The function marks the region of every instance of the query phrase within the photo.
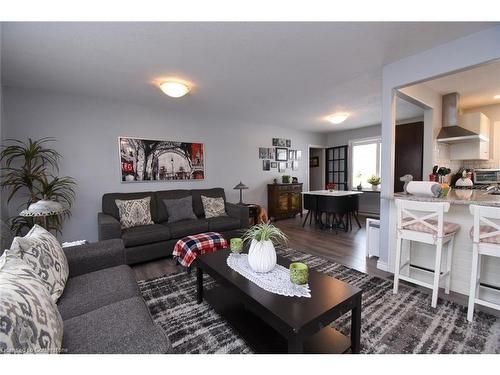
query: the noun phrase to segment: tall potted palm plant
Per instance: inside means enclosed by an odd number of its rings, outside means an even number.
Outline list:
[[[61,155],[55,150],[47,146],[56,139],[51,138],[43,138],[36,140],[29,138],[26,142],[14,139],[8,139],[2,147],[0,154],[0,161],[3,165],[0,169],[1,178],[0,188],[8,190],[7,204],[11,202],[14,197],[21,198],[21,204],[17,209],[28,208],[31,204],[43,199],[56,201],[62,204],[66,209],[62,215],[57,215],[47,218],[47,229],[60,232],[64,218],[68,217],[75,198],[75,181],[71,176],[57,177]],[[37,219],[15,216],[10,219],[11,230],[18,236],[25,228],[33,226]]]

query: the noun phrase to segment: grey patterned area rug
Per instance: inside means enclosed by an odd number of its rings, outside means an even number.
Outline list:
[[[399,294],[392,295],[392,281],[371,276],[321,258],[293,250],[277,250],[282,255],[295,261],[302,261],[312,269],[335,277],[363,289],[361,352],[366,353],[500,353],[500,318],[480,312],[475,314],[474,323],[468,324],[466,318],[466,307],[439,299],[437,309],[430,308],[430,296],[414,288],[401,285]],[[205,302],[199,305],[196,302],[196,277],[194,271],[191,275],[181,272],[177,274],[139,282],[141,291],[156,323],[162,327],[172,342],[174,349],[177,353],[252,353],[251,349],[239,335]],[[350,324],[350,314],[344,316],[332,325],[345,334],[349,334]],[[206,279],[205,286],[209,287],[215,283],[210,279]]]

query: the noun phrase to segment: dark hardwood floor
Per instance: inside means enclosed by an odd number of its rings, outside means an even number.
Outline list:
[[[311,226],[307,224],[303,229],[300,217],[278,221],[273,223],[285,232],[289,239],[289,247],[310,254],[319,256],[368,274],[392,280],[392,274],[379,270],[376,266],[377,258],[365,258],[365,217],[360,216],[360,222],[363,227],[359,229],[354,222],[353,230],[349,232],[338,231],[337,235],[333,230],[322,230],[315,226]],[[175,263],[171,257],[133,266],[137,280],[145,280],[179,272],[186,272],[183,268]],[[468,296],[453,292],[446,296],[443,290],[440,290],[439,297],[462,305],[467,307]],[[496,316],[500,316],[500,312],[483,306],[476,306],[476,310],[481,310]],[[403,282],[400,283],[410,285],[429,293],[428,289]]]
[[[332,261],[363,272],[385,278],[391,275],[376,268],[377,258],[366,259],[365,255],[365,229],[364,227],[365,217],[359,217],[363,228],[359,229],[355,223],[352,231],[348,232],[338,231],[337,235],[334,230],[322,230],[317,226],[307,224],[303,229],[300,217],[277,221],[274,224],[285,232],[289,239],[289,247],[298,250],[314,255],[326,258]],[[136,274],[137,280],[149,279],[168,274],[179,272],[182,267],[176,265],[172,258],[167,258],[138,265],[133,267]]]

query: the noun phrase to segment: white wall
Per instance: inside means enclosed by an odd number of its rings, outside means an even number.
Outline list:
[[[348,145],[350,140],[366,138],[381,136],[381,124],[366,127],[358,128],[350,130],[329,133],[327,137],[327,141],[328,147],[333,147],[337,146]]]
[[[123,192],[191,188],[224,187],[229,201],[237,202],[239,192],[232,189],[240,180],[249,186],[249,190],[244,191],[244,201],[267,205],[267,183],[271,183],[273,178],[279,176],[277,171],[262,171],[262,161],[258,157],[258,147],[272,147],[272,137],[292,139],[292,148],[299,149],[305,156],[309,144],[323,144],[324,138],[319,134],[291,130],[270,125],[252,124],[193,118],[189,113],[179,114],[169,112],[161,108],[149,108],[129,103],[51,92],[4,87],[5,137],[24,139],[28,137],[37,138],[50,136],[59,139],[54,146],[63,156],[60,174],[74,177],[78,183],[77,196],[71,219],[65,224],[62,239],[66,241],[81,239],[97,240],[96,214],[100,211],[102,194],[106,192]],[[197,141],[205,143],[206,161],[206,177],[205,181],[179,182],[155,182],[121,183],[117,136],[133,136],[146,138],[185,141]],[[287,173],[296,177],[308,187],[308,159],[299,161],[299,171]],[[15,214],[15,204],[9,206],[10,214]]]
[[[391,214],[391,206],[393,197],[395,120],[395,89],[433,78],[441,75],[470,67],[500,58],[500,25],[486,30],[466,36],[384,66],[383,71],[382,98],[382,180],[388,182],[382,185],[381,216],[381,247],[380,258],[381,266],[387,266],[389,270],[393,270],[392,259],[388,257],[389,252],[394,246],[395,242],[392,238],[394,233],[394,221]]]

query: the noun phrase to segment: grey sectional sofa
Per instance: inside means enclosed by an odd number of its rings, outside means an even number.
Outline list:
[[[98,213],[98,226],[99,240],[103,240],[119,238],[123,240],[125,248],[125,263],[130,264],[135,264],[171,255],[175,244],[180,238],[190,235],[211,231],[219,232],[227,238],[240,235],[242,229],[248,227],[248,208],[225,202],[227,216],[206,219],[200,195],[211,197],[222,197],[226,201],[224,191],[221,187],[212,189],[172,190],[149,192],[121,193],[107,193],[102,196],[102,212]],[[119,221],[119,212],[114,200],[138,199],[151,196],[151,210],[152,218],[155,224],[130,228],[122,230]],[[162,200],[181,198],[192,195],[193,210],[198,219],[186,220],[168,224],[168,215]]]
[[[161,328],[154,324],[147,307],[141,295],[132,269],[125,262],[125,253],[122,241],[118,239],[67,248],[64,249],[69,265],[69,276],[64,291],[57,304],[64,323],[64,329],[62,347],[64,353],[168,353],[172,350],[170,342]]]

